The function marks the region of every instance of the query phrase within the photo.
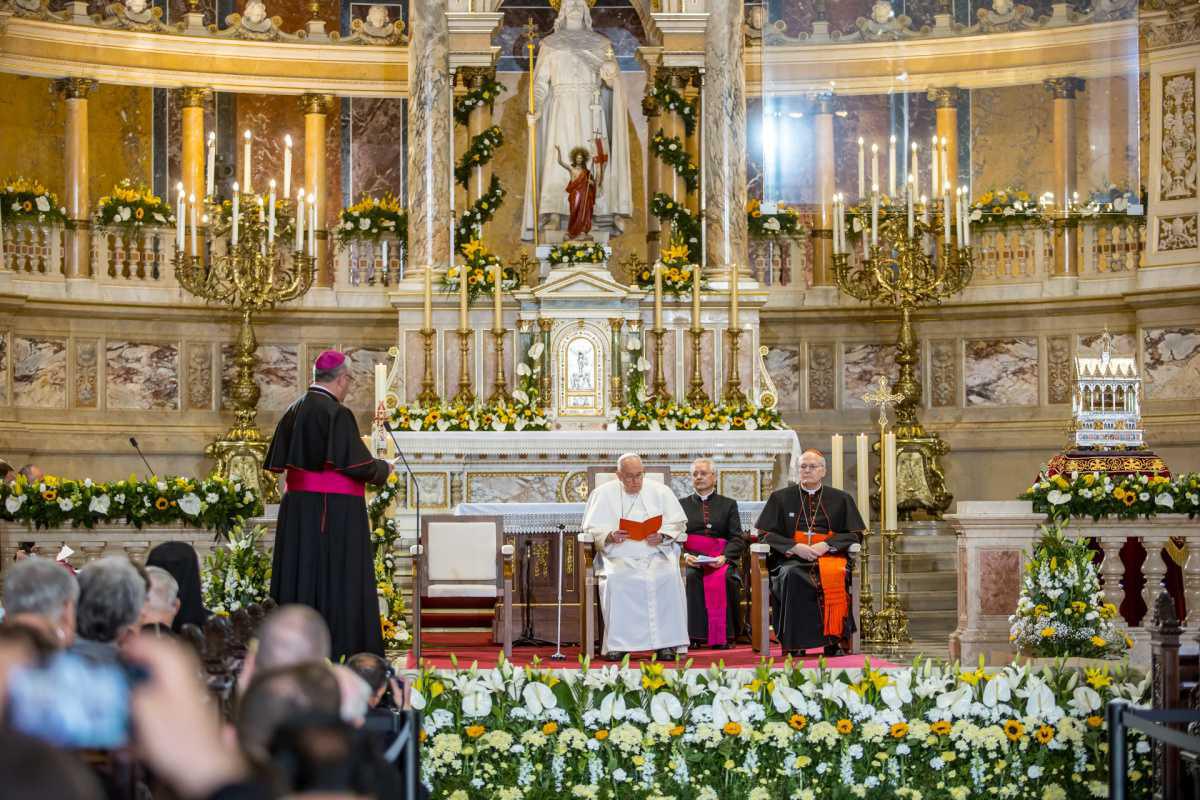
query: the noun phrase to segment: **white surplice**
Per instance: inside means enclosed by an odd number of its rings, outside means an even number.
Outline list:
[[[619,481],[611,481],[596,488],[589,497],[582,524],[583,531],[593,537],[597,547],[596,564],[601,607],[606,622],[602,652],[626,652],[682,647],[688,644],[685,587],[679,564],[681,544],[685,537],[686,515],[672,491],[661,483],[645,480],[639,495],[627,495]],[[660,529],[664,541],[656,547],[630,539],[620,543],[608,543],[608,535],[618,528],[620,518],[640,522],[659,515],[663,517]]]

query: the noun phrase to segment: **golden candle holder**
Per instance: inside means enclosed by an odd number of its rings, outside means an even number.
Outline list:
[[[475,395],[473,389],[469,359],[470,355],[470,342],[473,332],[471,328],[461,328],[456,331],[459,337],[460,365],[457,391],[453,398],[454,402],[469,406],[475,402]]]
[[[609,318],[611,333],[612,362],[611,367],[611,405],[615,408],[619,409],[624,407],[624,397],[622,371],[623,367],[622,358],[623,351],[622,342],[622,330],[626,320],[622,318]]]
[[[912,641],[909,634],[907,614],[901,607],[897,583],[898,561],[896,540],[903,532],[895,529],[881,529],[880,535],[883,542],[884,562],[881,610],[875,615],[876,635],[874,642],[893,649]]]
[[[726,334],[728,338],[730,355],[726,384],[723,398],[726,403],[735,404],[744,404],[747,396],[742,392],[739,371],[739,358],[740,346],[739,341],[742,331],[738,328],[726,328]]]
[[[898,643],[889,639],[899,625],[907,642],[907,620],[899,606],[898,596],[893,592],[893,612],[885,616],[889,600],[887,589],[891,574],[890,584],[894,591],[896,563],[894,555],[889,559],[887,547],[888,540],[883,522],[889,510],[883,506],[884,490],[884,471],[881,465],[879,482],[880,486],[880,582],[881,604],[879,612],[875,612],[869,572],[870,529],[864,531],[862,558],[863,566],[863,588],[860,600],[860,613],[864,642],[889,645]],[[879,376],[873,389],[867,391],[862,397],[867,407],[879,407],[880,456],[888,426],[887,409],[905,400],[902,394],[892,393],[886,376]],[[896,622],[896,610],[900,615],[900,624]]]
[[[495,328],[490,332],[494,340],[495,356],[495,363],[493,387],[492,393],[488,399],[488,403],[496,403],[502,401],[508,401],[510,397],[507,387],[504,365],[504,339],[507,331],[501,328]]]
[[[542,361],[543,367],[539,376],[539,387],[543,405],[548,407],[551,403],[551,381],[550,377],[553,360],[550,356],[550,346],[551,336],[554,320],[549,318],[539,318],[537,322],[541,338],[542,348]]]
[[[436,390],[434,374],[434,347],[437,333],[431,328],[425,328],[420,331],[423,341],[423,373],[421,385],[421,390],[418,394],[417,398],[418,406],[429,407],[437,404],[439,400]]]
[[[701,349],[703,328],[694,327],[689,330],[692,353],[692,370],[689,390],[687,394],[687,401],[694,406],[700,406],[709,402],[709,398],[704,388],[703,374],[701,364]]]
[[[878,639],[878,620],[874,605],[874,594],[872,588],[870,568],[870,552],[872,531],[869,527],[863,531],[862,544],[859,556],[859,571],[861,584],[860,593],[860,606],[859,623],[861,636],[864,643],[876,643]]]
[[[666,330],[659,327],[650,331],[655,340],[655,350],[654,373],[652,388],[652,395],[662,401],[667,401],[671,399],[667,387],[663,365],[664,341]]]

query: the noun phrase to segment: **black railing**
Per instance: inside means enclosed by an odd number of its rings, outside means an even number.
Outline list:
[[[1168,710],[1135,708],[1123,700],[1109,701],[1106,712],[1109,741],[1109,800],[1126,800],[1129,796],[1126,785],[1128,766],[1127,730],[1136,730],[1147,736],[1165,751],[1163,769],[1153,771],[1154,797],[1166,800],[1182,798],[1178,754],[1182,752],[1200,754],[1200,737],[1167,726],[1200,722],[1200,711],[1175,709]]]

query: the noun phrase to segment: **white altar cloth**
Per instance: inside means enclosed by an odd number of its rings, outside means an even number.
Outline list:
[[[561,522],[565,527],[565,531],[576,534],[580,531],[585,503],[460,503],[454,509],[455,515],[502,515],[505,532],[511,534],[553,532]],[[738,506],[743,532],[749,532],[765,504],[764,501],[739,501]]]

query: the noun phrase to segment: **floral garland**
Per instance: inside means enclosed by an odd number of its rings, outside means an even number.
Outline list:
[[[493,125],[473,138],[468,148],[461,156],[455,168],[455,177],[456,183],[467,189],[471,174],[474,169],[487,163],[493,158],[495,150],[503,145],[504,139],[503,132],[499,126]]]
[[[658,109],[675,112],[682,118],[685,128],[685,135],[690,136],[695,132],[698,120],[697,107],[695,103],[687,101],[680,93],[671,87],[667,81],[661,80],[655,83],[648,94]]]
[[[846,224],[847,237],[851,239],[860,238],[864,232],[870,230],[871,213],[872,209],[870,202],[866,201],[855,205],[846,207],[844,219]],[[880,193],[879,217],[881,226],[884,219],[890,216],[903,215],[907,213],[907,207],[903,204],[896,205],[888,195]]]
[[[1150,680],[1125,669],[1079,675],[1075,670],[1011,664],[992,672],[916,660],[911,668],[847,670],[807,669],[789,659],[752,670],[671,668],[654,661],[637,669],[619,668],[546,671],[535,665],[521,669],[503,661],[496,668],[437,671],[424,667],[413,684],[412,705],[422,711],[421,774],[437,800],[488,798],[625,800],[827,799],[1024,798],[1043,800],[1106,796],[1108,777],[1105,705],[1116,698],[1140,705],[1150,702]],[[1132,796],[1149,796],[1152,759],[1146,736],[1133,731],[1127,775]]]
[[[407,626],[407,612],[402,593],[397,587],[395,577],[396,558],[395,551],[400,532],[395,521],[388,513],[399,492],[400,476],[392,472],[382,487],[370,487],[372,494],[367,506],[368,516],[372,532],[374,575],[380,604],[380,623],[385,649],[397,649],[407,647],[411,639]]]
[[[1119,631],[1114,622],[1118,615],[1117,606],[1103,601],[1092,553],[1085,540],[1067,539],[1058,523],[1042,527],[1042,537],[1034,547],[1032,557],[1025,572],[1015,614],[1010,617],[1011,629],[1010,640],[1026,655],[1038,657],[1120,657],[1132,645],[1132,641]]]
[[[680,242],[666,248],[660,255],[659,263],[663,266],[663,291],[677,297],[691,293],[694,276],[698,270],[697,266],[690,263],[688,247]],[[650,265],[645,265],[635,275],[635,285],[646,290],[651,290],[655,287],[654,268]]]
[[[607,258],[607,254],[603,246],[595,242],[566,242],[561,244],[555,245],[551,248],[548,258],[549,264],[595,264],[604,263]]]
[[[340,243],[345,244],[358,240],[377,240],[385,234],[395,234],[402,248],[407,246],[407,215],[397,198],[389,193],[381,197],[363,196],[359,202],[340,210],[337,236]]]
[[[5,222],[14,222],[61,223],[66,221],[66,208],[59,207],[59,198],[39,181],[18,177],[6,181],[0,196],[0,208]]]
[[[262,603],[268,598],[272,571],[272,556],[258,547],[266,532],[265,526],[259,525],[246,532],[240,524],[234,526],[223,546],[217,546],[205,557],[201,580],[202,592],[205,606],[215,613],[225,615],[254,603]]]
[[[1021,495],[1019,499],[1032,500],[1034,512],[1046,514],[1049,519],[1063,521],[1073,518],[1090,518],[1094,521],[1109,517],[1128,520],[1153,517],[1160,513],[1187,514],[1191,519],[1200,514],[1200,473],[1183,474],[1172,479],[1162,476],[1130,475],[1116,478],[1097,472],[1079,474],[1043,476]]]
[[[488,191],[472,203],[460,217],[458,223],[456,248],[461,252],[466,242],[476,239],[482,226],[492,220],[507,193],[502,186],[497,176],[493,173]]]
[[[789,237],[798,238],[806,233],[805,227],[800,224],[799,212],[792,208],[781,203],[777,204],[778,212],[771,214],[763,213],[760,201],[753,197],[747,204],[747,211],[749,234],[754,237]]]
[[[149,225],[167,226],[175,223],[174,213],[169,205],[156,195],[146,185],[135,185],[127,178],[120,181],[113,189],[110,195],[102,196],[98,202],[96,221],[99,226],[120,228],[130,231]]]
[[[978,197],[970,206],[970,221],[983,223],[1042,222],[1043,216],[1040,207],[1027,192],[1009,187],[986,192]]]
[[[454,119],[457,124],[464,125],[468,124],[470,115],[477,107],[484,105],[492,108],[500,92],[505,90],[505,86],[493,78],[484,81],[482,86],[470,90],[455,102],[453,113]]]
[[[1136,216],[1141,216],[1144,212],[1139,196],[1132,190],[1119,188],[1113,184],[1105,189],[1091,192],[1086,203],[1073,209],[1077,214],[1084,217],[1111,216],[1115,217]],[[1142,211],[1134,211],[1133,208],[1143,209]]]
[[[466,274],[468,282],[468,304],[472,304],[481,296],[490,297],[494,295],[494,268],[500,261],[499,257],[487,251],[479,239],[471,239],[461,249],[465,260],[463,264],[450,267],[441,278],[441,284],[445,292],[453,294],[459,291],[459,274]],[[521,276],[512,266],[503,265],[501,278],[502,290],[511,292],[520,286]]]
[[[34,485],[20,475],[14,482],[0,485],[0,520],[28,523],[35,528],[82,527],[90,529],[100,523],[125,523],[138,527],[181,523],[199,528],[227,531],[240,521],[261,514],[263,507],[257,494],[239,481],[231,481],[215,475],[202,479],[169,477],[140,480],[132,475],[127,480],[105,483],[46,475]]]
[[[699,221],[685,205],[677,202],[668,194],[660,192],[654,195],[651,201],[651,214],[662,222],[670,225],[672,230],[671,240],[681,240],[687,245],[689,252],[689,263],[698,264],[701,260],[701,227]]]
[[[652,138],[650,145],[651,153],[670,166],[684,182],[689,193],[696,191],[698,184],[699,168],[687,153],[683,143],[678,137],[667,137],[661,128]]]

